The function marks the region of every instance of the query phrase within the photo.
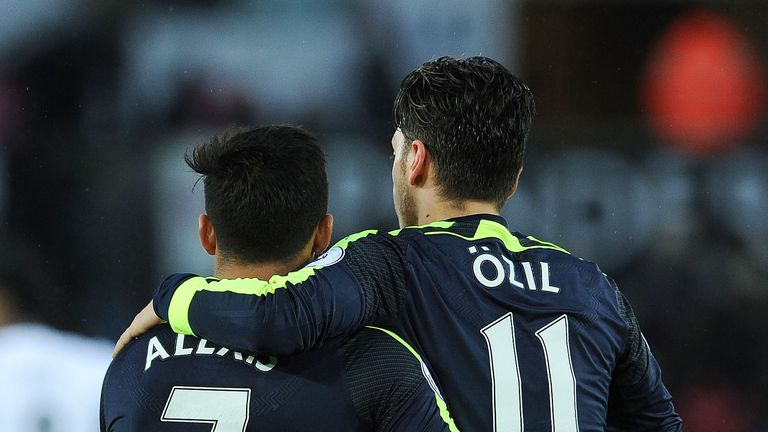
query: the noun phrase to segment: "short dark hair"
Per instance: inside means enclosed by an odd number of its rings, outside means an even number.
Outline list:
[[[261,127],[230,129],[195,148],[191,154],[185,154],[185,161],[194,171],[202,175],[205,192],[205,208],[216,231],[217,245],[225,256],[248,262],[261,262],[291,258],[301,251],[327,210],[328,190],[324,154],[315,137],[301,128],[287,125],[272,125]]]
[[[486,57],[473,57],[462,60],[449,57],[443,57],[425,63],[403,79],[394,104],[394,123],[408,140],[418,139],[424,142],[436,165],[436,180],[444,197],[454,200],[475,200],[497,202],[498,208],[502,207],[522,165],[526,142],[535,114],[535,105],[532,93],[528,87],[499,63]]]

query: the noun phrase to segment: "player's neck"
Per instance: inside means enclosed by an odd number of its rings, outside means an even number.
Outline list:
[[[417,225],[423,225],[438,221],[465,216],[480,214],[489,214],[500,215],[499,211],[495,204],[482,201],[472,201],[468,200],[460,201],[450,201],[444,200],[438,197],[432,199],[427,201],[421,208],[418,215],[418,221]]]
[[[284,275],[304,266],[310,258],[301,256],[294,259],[254,263],[246,263],[228,259],[223,259],[217,256],[215,262],[214,276],[220,279],[255,278],[267,280],[274,275]]]

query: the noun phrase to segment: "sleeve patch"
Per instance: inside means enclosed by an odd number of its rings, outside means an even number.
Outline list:
[[[305,268],[313,268],[326,267],[335,264],[339,262],[343,259],[345,255],[345,251],[342,247],[334,246],[306,266]]]

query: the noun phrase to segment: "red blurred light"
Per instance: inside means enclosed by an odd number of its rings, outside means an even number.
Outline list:
[[[651,57],[646,73],[641,95],[651,123],[657,133],[668,143],[686,152],[698,154],[713,154],[726,150],[752,133],[764,112],[766,97],[766,85],[763,70],[754,50],[745,36],[722,18],[712,13],[699,11],[685,16],[674,23],[662,37]]]

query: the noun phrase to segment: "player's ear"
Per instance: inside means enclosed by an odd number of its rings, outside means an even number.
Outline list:
[[[521,167],[518,171],[516,175],[515,180],[507,195],[507,199],[511,198],[516,191],[518,186],[521,174],[522,174],[523,168]]]
[[[333,217],[330,213],[323,216],[318,224],[316,234],[313,241],[312,250],[316,256],[325,251],[330,243],[332,237],[333,223]]]
[[[201,245],[206,252],[210,255],[216,255],[217,243],[215,231],[212,223],[209,217],[205,214],[201,214],[198,221],[199,223],[198,232]]]
[[[416,186],[422,186],[427,180],[431,162],[431,158],[425,144],[420,140],[413,140],[411,143],[410,153],[406,162],[408,169],[408,179],[410,184]]]

